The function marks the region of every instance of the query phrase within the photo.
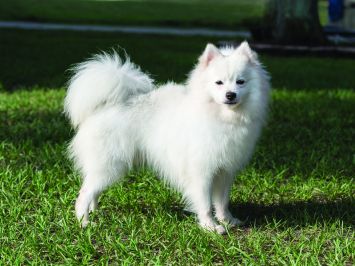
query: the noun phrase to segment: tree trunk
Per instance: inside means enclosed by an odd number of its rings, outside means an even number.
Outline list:
[[[317,0],[269,0],[266,10],[263,27],[269,30],[268,34],[274,42],[285,44],[296,44],[315,45],[325,43],[325,38],[319,21]]]

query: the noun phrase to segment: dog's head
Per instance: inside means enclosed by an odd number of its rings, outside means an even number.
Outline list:
[[[252,51],[247,42],[243,42],[239,47],[233,48],[227,47],[220,50],[212,44],[208,44],[200,57],[197,65],[190,77],[190,81],[194,87],[198,87],[208,93],[209,98],[218,104],[225,105],[231,108],[236,108],[250,99],[252,94],[259,95],[264,83],[267,83],[267,75],[263,70],[258,60],[256,53]]]

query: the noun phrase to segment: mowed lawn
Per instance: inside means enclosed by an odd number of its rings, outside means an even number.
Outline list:
[[[138,1],[134,0],[117,1],[113,0],[52,0],[48,1],[28,0],[11,0],[13,1],[0,0],[0,18],[7,20],[24,20],[50,22],[51,21],[67,23],[103,24],[136,25],[185,26],[201,26],[224,27],[231,28],[237,26],[245,26],[248,21],[255,19],[261,16],[266,0],[253,0],[255,1],[241,0],[237,1],[231,0],[222,0],[217,2],[213,0],[142,0]]]
[[[183,0],[74,0],[4,0],[0,0],[0,20],[20,20],[40,22],[54,22],[88,24],[144,25],[188,27],[193,26],[220,28],[241,29],[246,29],[249,25],[262,17],[267,0]],[[320,19],[324,25],[327,21],[327,1],[319,1],[319,11]]]
[[[100,197],[99,210],[90,218],[96,223],[84,230],[80,229],[74,214],[74,202],[80,186],[80,177],[66,156],[66,147],[74,132],[61,112],[65,93],[65,82],[70,74],[64,70],[95,52],[121,46],[130,54],[133,61],[152,74],[159,83],[169,80],[183,81],[207,42],[217,42],[217,39],[84,33],[21,31],[0,30],[0,177],[0,264],[10,265],[47,264],[74,265],[78,264],[177,265],[354,265],[354,190],[355,154],[354,145],[355,121],[354,62],[350,59],[303,57],[275,57],[261,54],[261,59],[272,75],[273,89],[269,120],[250,165],[236,179],[232,194],[231,210],[236,216],[247,221],[245,226],[231,230],[224,236],[204,232],[197,226],[194,216],[184,212],[179,194],[163,186],[149,168],[130,173],[123,183],[113,187]]]

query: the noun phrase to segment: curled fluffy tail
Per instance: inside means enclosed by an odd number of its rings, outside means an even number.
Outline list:
[[[64,110],[70,119],[73,126],[77,127],[89,116],[98,109],[108,105],[113,105],[123,103],[132,97],[149,92],[153,89],[153,81],[148,75],[143,72],[127,58],[124,63],[115,52],[112,54],[100,54],[85,62],[78,64],[74,69],[75,74],[70,81],[68,90],[64,105]]]

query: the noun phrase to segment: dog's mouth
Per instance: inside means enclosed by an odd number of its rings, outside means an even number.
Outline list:
[[[239,101],[235,100],[233,101],[225,101],[224,104],[229,105],[235,105],[239,104]]]

